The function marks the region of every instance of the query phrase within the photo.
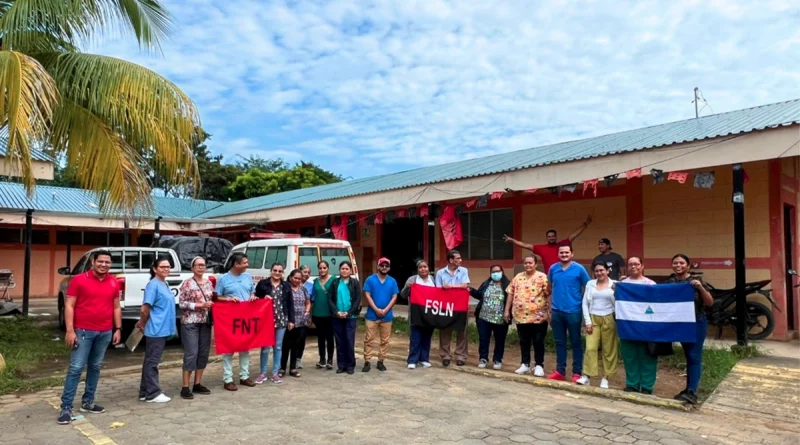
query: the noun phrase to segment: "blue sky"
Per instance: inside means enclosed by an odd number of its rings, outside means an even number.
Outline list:
[[[233,161],[237,156],[281,157],[289,162],[312,161],[347,177],[358,178],[592,136],[693,117],[692,88],[699,86],[709,105],[701,103],[702,115],[799,98],[800,8],[787,1],[602,1],[492,2],[459,0],[327,1],[162,0],[175,17],[175,31],[160,55],[142,54],[131,40],[110,40],[92,51],[141,63],[174,81],[197,102],[212,150]]]

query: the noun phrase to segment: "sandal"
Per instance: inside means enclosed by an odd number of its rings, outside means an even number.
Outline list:
[[[300,377],[300,373],[296,370],[290,370],[289,373],[289,375],[293,377],[298,378]]]

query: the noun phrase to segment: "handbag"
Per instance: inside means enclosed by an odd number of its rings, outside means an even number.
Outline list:
[[[647,353],[652,357],[669,356],[674,354],[673,346],[673,342],[647,342]]]

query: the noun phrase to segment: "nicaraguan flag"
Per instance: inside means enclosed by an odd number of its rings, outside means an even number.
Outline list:
[[[616,283],[616,320],[619,338],[626,340],[657,342],[694,342],[696,338],[696,322],[694,304],[694,290],[690,283],[685,283],[654,285],[647,285],[628,283]]]

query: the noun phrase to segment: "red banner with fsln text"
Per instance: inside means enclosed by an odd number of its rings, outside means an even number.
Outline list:
[[[461,331],[466,327],[469,304],[469,290],[461,288],[445,289],[414,284],[411,288],[411,293],[409,305],[410,324],[421,327],[443,329],[452,329],[456,331]]]
[[[215,303],[213,307],[213,324],[216,354],[227,354],[246,351],[253,349],[275,345],[275,336],[273,306],[272,300],[268,298],[254,301],[237,303],[229,302],[223,302]]]

